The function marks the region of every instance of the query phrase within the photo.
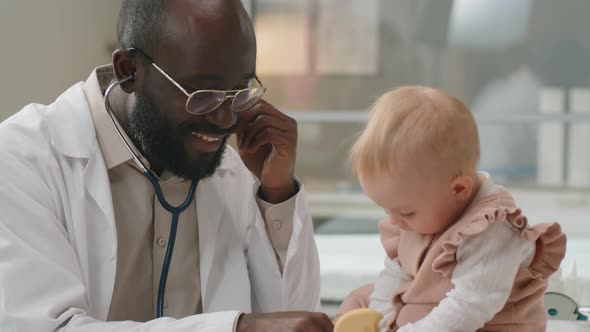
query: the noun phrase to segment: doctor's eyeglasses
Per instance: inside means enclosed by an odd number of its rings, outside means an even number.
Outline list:
[[[237,90],[198,90],[190,93],[173,79],[148,56],[142,51],[136,48],[129,48],[129,51],[138,53],[151,63],[152,66],[181,91],[187,96],[186,107],[186,112],[196,115],[204,115],[213,112],[219,107],[228,99],[232,99],[232,110],[235,112],[242,112],[247,110],[254,106],[262,97],[266,89],[255,75],[255,79],[259,86]]]

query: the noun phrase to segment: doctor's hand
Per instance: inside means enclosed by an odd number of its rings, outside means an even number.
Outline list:
[[[244,314],[239,318],[236,331],[239,332],[325,332],[333,332],[333,325],[328,316],[322,313],[312,312],[278,312],[276,313]]]
[[[239,153],[245,165],[261,181],[262,199],[270,203],[276,204],[286,201],[297,193],[298,187],[294,179],[294,172],[298,132],[297,131],[297,122],[280,111],[262,99],[257,105],[239,115],[239,121],[236,130]]]

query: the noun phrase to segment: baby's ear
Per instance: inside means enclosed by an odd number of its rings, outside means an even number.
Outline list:
[[[474,181],[472,177],[464,175],[455,177],[451,183],[451,189],[453,193],[457,200],[462,201],[468,200],[471,196],[472,192],[474,188]]]

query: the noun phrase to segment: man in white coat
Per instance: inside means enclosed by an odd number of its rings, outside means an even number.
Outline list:
[[[310,214],[302,184],[294,176],[298,124],[261,99],[264,89],[255,74],[256,46],[252,24],[239,0],[123,0],[117,29],[120,48],[114,52],[112,65],[97,68],[86,81],[71,87],[50,106],[31,104],[0,125],[0,331],[161,331],[176,332],[251,331],[332,331],[332,324],[325,315],[311,312],[319,309],[319,264]],[[163,305],[163,318],[155,318],[161,272],[171,234],[171,213],[164,209],[153,186],[127,148],[157,175],[156,182],[169,204],[180,205],[186,198],[193,180],[198,181],[196,192],[185,211],[180,214]],[[108,95],[114,119],[130,147],[117,134],[104,103],[107,87],[114,81],[125,81]],[[226,145],[227,138],[236,133],[238,152]]]

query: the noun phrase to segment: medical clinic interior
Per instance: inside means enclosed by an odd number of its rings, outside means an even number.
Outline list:
[[[378,281],[388,254],[381,221],[393,218],[359,178],[352,150],[362,133],[373,126],[367,126],[386,93],[403,86],[429,86],[462,101],[477,124],[480,149],[477,170],[511,195],[518,210],[526,218],[513,221],[514,226],[523,220],[530,226],[557,222],[564,236],[562,253],[538,298],[543,302],[548,331],[590,331],[590,133],[590,0],[241,0],[256,33],[256,84],[265,87],[263,99],[297,122],[295,176],[306,192],[319,264],[319,311],[333,319],[353,290]],[[119,48],[116,29],[121,1],[63,0],[41,1],[0,1],[0,41],[3,45],[0,66],[0,139],[10,148],[1,128],[29,104],[49,105],[68,88],[87,79],[94,68],[113,62],[113,52]],[[8,250],[13,221],[4,220],[0,209],[0,288],[13,287],[3,273],[12,250]],[[11,327],[10,301],[0,289],[0,331],[30,331]],[[535,262],[547,243],[537,240]],[[226,143],[235,148],[241,144],[233,134]],[[239,104],[238,95],[225,94],[221,96]],[[422,131],[415,129],[407,137],[418,137]],[[281,223],[269,223],[269,232]],[[524,230],[519,230],[523,239],[530,235]]]

